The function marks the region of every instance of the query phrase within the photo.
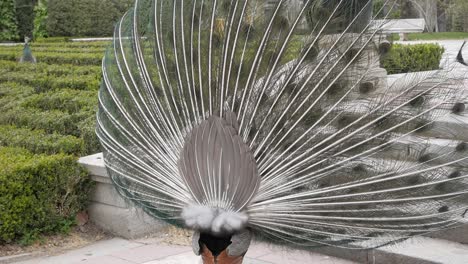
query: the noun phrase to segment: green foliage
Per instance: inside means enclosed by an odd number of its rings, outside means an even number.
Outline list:
[[[88,116],[90,113],[83,112],[72,114],[65,113],[59,110],[43,111],[36,109],[25,108],[17,106],[2,112],[0,116],[0,124],[7,125],[15,125],[19,127],[27,127],[33,129],[40,129],[45,131],[48,133],[58,133],[64,135],[80,136],[79,129],[77,124]]]
[[[23,149],[0,147],[0,243],[11,242],[18,239],[23,244],[31,243],[41,235],[67,231],[74,222],[74,218],[77,212],[85,209],[92,184],[88,175],[82,167],[77,164],[76,158],[62,154],[48,156],[44,155],[35,155]]]
[[[394,44],[388,54],[382,60],[382,65],[388,72],[388,74],[393,74],[413,72],[435,70],[439,69],[441,59],[444,52],[444,48],[437,44],[420,44],[412,45]]]
[[[450,5],[448,9],[449,18],[449,27],[451,31],[462,32],[468,32],[468,1],[464,0],[453,0]]]
[[[107,42],[93,43],[78,43],[64,42],[64,38],[58,38],[48,42],[33,43],[33,53],[43,60],[36,64],[17,64],[16,59],[21,53],[22,47],[0,47],[0,61],[0,244],[15,241],[25,246],[39,239],[41,235],[60,232],[67,232],[74,224],[74,215],[85,208],[91,184],[87,174],[76,162],[76,157],[99,152],[100,145],[95,134],[97,102],[97,92],[101,76],[101,60]]]
[[[395,5],[392,9],[391,7],[393,3],[383,0],[374,0],[373,5],[373,14],[377,19],[381,19],[385,18],[390,19],[397,19],[401,18],[401,9],[396,6]],[[387,5],[384,4],[387,3]]]
[[[85,53],[78,53],[64,54],[60,52],[51,53],[49,52],[34,52],[34,49],[32,49],[34,55],[37,59],[38,62],[43,62],[49,64],[62,64],[85,65],[99,65],[102,60],[103,54]],[[20,55],[16,52],[13,52],[8,50],[4,51],[2,50],[0,53],[0,60],[5,60],[16,61]]]
[[[16,18],[15,0],[2,0],[0,3],[0,41],[10,41],[18,39],[18,30]]]
[[[33,38],[34,22],[34,7],[37,0],[16,0],[16,17],[18,28],[19,36],[21,40],[26,36],[32,39]]]
[[[56,154],[60,153],[77,155],[81,155],[84,151],[84,144],[83,140],[72,136],[65,136],[57,134],[48,134],[41,130],[32,130],[25,128],[19,128],[12,126],[0,126],[0,146],[10,146],[21,147],[26,149],[33,153],[40,154]]]
[[[92,90],[96,90],[99,85],[100,81],[96,77],[92,75],[85,75],[80,78],[79,75],[71,74],[60,76],[63,78],[58,78],[52,75],[46,76],[48,75],[42,76],[40,72],[35,74],[31,73],[27,74],[19,72],[12,72],[0,76],[0,82],[10,82],[12,81],[32,86],[35,88],[36,92],[43,92],[65,88],[81,90],[89,89]]]
[[[22,106],[27,107],[34,108],[38,108],[44,111],[53,110],[60,110],[67,113],[71,114],[76,113],[82,111],[88,112],[92,112],[96,111],[98,102],[97,97],[97,91],[87,91],[64,89],[62,89],[58,91],[51,91],[44,93],[35,94],[30,96],[23,101]]]
[[[47,28],[46,29],[47,15],[48,15],[47,10],[46,4],[42,1],[39,0],[39,1],[35,8],[34,9],[35,18],[34,19],[34,29],[33,33],[34,39],[46,37],[48,37]]]
[[[48,9],[47,30],[50,36],[112,36],[114,25],[123,14],[131,7],[134,2],[133,0],[111,1],[113,0],[48,0]]]
[[[16,60],[17,54],[21,54],[21,47],[0,47],[0,56],[7,60],[0,60],[0,125],[15,127],[22,132],[12,131],[18,137],[8,143],[3,143],[3,145],[24,147],[33,152],[54,153],[62,152],[79,155],[87,155],[101,151],[95,132],[97,103],[97,92],[101,78],[101,61],[105,48],[110,42],[65,42],[65,38],[49,38],[50,42],[46,42],[42,39],[32,45],[33,52],[41,59],[38,64],[18,64]],[[32,144],[33,139],[40,137],[38,133],[44,133],[44,138],[50,138],[49,142]],[[71,140],[65,140],[59,144],[50,144],[55,136],[58,142],[60,136]],[[20,138],[25,138],[22,143]]]

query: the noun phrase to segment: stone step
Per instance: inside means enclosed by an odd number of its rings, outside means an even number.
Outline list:
[[[384,264],[388,263],[411,264],[464,264],[468,263],[468,245],[465,245],[447,240],[425,237],[415,237],[399,243],[386,246],[381,248],[369,250],[353,250],[327,247],[315,249],[314,251],[329,255],[362,263],[369,263]]]

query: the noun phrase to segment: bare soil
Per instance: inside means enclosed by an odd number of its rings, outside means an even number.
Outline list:
[[[61,234],[46,236],[43,237],[33,244],[28,246],[23,246],[16,244],[12,244],[0,245],[0,257],[19,255],[23,254],[42,255],[46,254],[49,255],[55,255],[68,250],[83,247],[103,239],[108,239],[113,236],[106,233],[91,223],[88,223],[82,226],[77,226],[68,234]]]

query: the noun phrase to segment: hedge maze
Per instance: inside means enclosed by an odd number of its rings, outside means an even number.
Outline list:
[[[22,53],[22,46],[0,47],[0,244],[16,241],[25,244],[35,241],[40,235],[59,232],[67,232],[73,224],[76,213],[85,208],[92,185],[84,169],[76,163],[77,157],[101,151],[95,133],[95,117],[97,109],[97,94],[101,79],[101,61],[109,42],[77,43],[53,40],[31,44],[33,55],[37,58],[38,64],[18,63],[18,59]]]

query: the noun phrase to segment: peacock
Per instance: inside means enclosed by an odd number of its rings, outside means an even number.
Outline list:
[[[465,71],[459,71],[456,61],[447,62],[441,70],[406,74],[394,80],[389,79],[381,61],[388,54],[390,43],[381,29],[386,20],[373,20],[379,13],[386,17],[396,2],[389,0],[384,2],[385,10],[374,10],[372,0],[136,0],[133,8],[116,24],[113,41],[103,60],[103,81],[100,89],[96,131],[104,150],[106,168],[119,194],[152,216],[174,225],[193,230],[194,254],[201,255],[204,263],[241,263],[252,238],[297,248],[327,246],[351,249],[374,248],[466,223],[468,204],[467,143],[462,140],[444,140],[437,137],[457,138],[457,132],[439,125],[438,120],[446,120],[463,114]]]
[[[37,61],[35,57],[33,56],[31,48],[29,42],[30,42],[30,38],[29,37],[25,37],[25,42],[23,50],[22,55],[19,60],[20,63],[31,63],[35,64]]]

